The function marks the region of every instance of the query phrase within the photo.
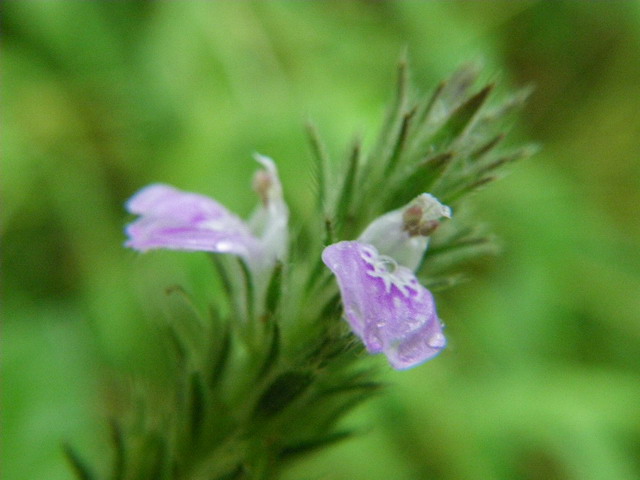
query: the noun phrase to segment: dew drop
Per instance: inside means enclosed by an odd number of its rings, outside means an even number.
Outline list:
[[[216,247],[218,248],[220,252],[229,252],[233,248],[233,244],[231,242],[225,241],[220,241],[216,243]]]
[[[379,257],[379,266],[385,271],[389,273],[393,273],[397,270],[398,266],[396,261],[392,258],[387,256],[382,255],[380,256]]]
[[[445,336],[441,333],[437,333],[432,336],[429,339],[427,343],[429,347],[434,348],[442,348],[445,346],[446,342]]]

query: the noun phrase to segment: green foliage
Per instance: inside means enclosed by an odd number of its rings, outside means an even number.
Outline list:
[[[407,45],[418,85],[432,85],[464,61],[480,57],[487,65],[467,99],[489,84],[497,85],[470,125],[502,104],[504,86],[534,84],[536,89],[510,138],[533,138],[545,146],[534,162],[522,162],[506,180],[455,206],[455,222],[443,223],[425,258],[421,278],[432,290],[460,281],[457,272],[474,280],[436,294],[450,346],[435,363],[401,374],[380,368],[376,378],[393,386],[358,410],[336,401],[332,414],[342,418],[330,434],[293,439],[281,452],[287,466],[282,478],[485,480],[491,478],[622,480],[640,477],[638,386],[640,340],[637,317],[640,276],[638,205],[640,10],[635,2],[272,2],[3,2],[2,7],[2,282],[3,286],[2,371],[2,469],[7,479],[72,479],[69,457],[89,474],[104,479],[111,461],[156,479],[173,452],[156,432],[169,432],[160,412],[189,412],[188,398],[175,399],[173,382],[181,376],[180,390],[192,396],[190,382],[225,390],[251,383],[237,374],[250,338],[263,355],[253,371],[272,380],[301,365],[282,365],[282,359],[307,349],[301,340],[311,328],[324,340],[299,361],[307,366],[360,354],[340,328],[340,312],[320,260],[301,273],[285,273],[274,316],[292,320],[275,331],[240,332],[227,322],[232,307],[203,255],[155,254],[139,258],[122,248],[123,201],[141,186],[158,180],[214,196],[237,212],[248,213],[254,199],[244,193],[254,150],[277,160],[290,204],[297,218],[309,218],[319,177],[305,160],[303,118],[311,114],[324,138],[326,199],[335,200],[346,170],[338,147],[362,139],[357,177],[376,146],[372,137],[397,51]],[[475,152],[465,152],[468,178],[447,178],[454,151],[419,159],[422,168],[387,199],[418,192],[494,176],[491,165],[505,163],[519,152],[508,139],[489,135]],[[198,320],[185,331],[153,310],[180,295],[158,298],[165,286],[179,283],[197,299]],[[346,237],[328,214],[297,239],[297,250]],[[317,316],[294,318],[292,301],[306,288]],[[206,417],[214,408],[203,395],[202,417],[219,431],[230,431],[239,419]],[[353,402],[368,396],[366,372],[352,372]],[[409,133],[430,109],[427,95],[403,123]],[[207,376],[191,365],[194,337],[204,354]],[[503,254],[491,263],[476,256],[497,249],[489,232],[497,232]],[[406,139],[398,130],[385,151],[388,159]],[[226,478],[250,476],[246,468],[228,464]],[[116,430],[131,456],[116,459]],[[391,176],[403,174],[404,160],[396,155]],[[143,466],[131,460],[142,448],[150,452]],[[313,385],[290,405],[321,392]],[[231,261],[224,267],[241,280],[240,266]],[[156,407],[141,409],[140,398],[154,400]],[[103,420],[110,415],[121,419],[116,429]],[[268,386],[255,384],[254,403]],[[191,438],[192,418],[179,435]],[[384,359],[370,359],[369,365],[384,365]],[[144,379],[132,387],[129,375]],[[321,398],[332,399],[331,385]]]
[[[90,469],[81,458],[79,454],[70,445],[66,445],[63,447],[64,453],[76,476],[80,480],[92,480],[97,477],[92,473]],[[120,478],[117,466],[114,461],[114,478]],[[117,452],[119,451],[117,443],[115,447]]]

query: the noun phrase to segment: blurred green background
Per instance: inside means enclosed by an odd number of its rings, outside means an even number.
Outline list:
[[[105,454],[103,418],[106,370],[152,370],[148,325],[154,292],[178,282],[197,292],[206,292],[206,259],[199,254],[159,253],[141,256],[123,248],[124,201],[139,188],[155,180],[211,195],[243,215],[255,204],[249,186],[255,150],[277,159],[289,201],[300,212],[311,211],[311,162],[302,124],[307,117],[315,119],[334,158],[343,154],[354,132],[370,139],[380,123],[400,53],[406,46],[417,83],[430,88],[466,60],[483,60],[486,79],[497,79],[504,89],[534,83],[537,88],[511,139],[538,142],[544,147],[536,157],[514,167],[508,178],[475,196],[471,208],[502,238],[503,254],[472,266],[472,281],[438,296],[439,312],[446,323],[450,347],[437,360],[407,372],[384,371],[389,391],[348,418],[362,435],[298,465],[288,479],[640,479],[640,2],[493,1],[477,2],[291,1],[249,2],[2,2],[2,216],[3,330],[2,449],[3,479],[71,479],[59,446],[66,439],[95,458]]]

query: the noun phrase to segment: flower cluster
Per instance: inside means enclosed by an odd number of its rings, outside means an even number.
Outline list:
[[[350,437],[354,432],[339,424],[344,415],[382,389],[374,368],[362,365],[360,353],[384,354],[392,367],[399,370],[415,367],[441,353],[447,344],[431,290],[448,288],[460,282],[465,263],[495,251],[495,243],[475,218],[459,215],[435,236],[431,235],[449,217],[465,197],[499,178],[506,166],[535,152],[532,146],[515,147],[503,144],[505,129],[528,96],[528,88],[489,103],[494,84],[476,87],[480,72],[474,65],[464,65],[429,94],[411,83],[407,60],[400,60],[395,95],[378,134],[367,148],[357,136],[342,162],[334,162],[312,122],[307,125],[315,184],[315,216],[292,226],[275,162],[256,154],[260,166],[252,182],[259,201],[252,215],[245,221],[211,198],[158,183],[139,190],[127,203],[128,212],[137,216],[126,228],[126,246],[141,252],[157,249],[210,252],[221,288],[219,301],[205,305],[182,288],[168,289],[172,297],[166,304],[171,322],[161,324],[163,353],[172,368],[165,369],[166,381],[150,384],[148,379],[121,386],[128,405],[112,414],[112,460],[109,474],[102,478],[88,467],[73,447],[64,449],[79,478],[195,479],[252,478],[275,480],[291,461]]]
[[[441,219],[451,217],[451,210],[425,192],[403,207],[385,214],[373,221],[356,240],[340,242],[325,246],[321,259],[337,278],[346,319],[354,333],[361,338],[369,353],[384,353],[394,368],[403,369],[415,366],[437,355],[446,344],[432,294],[417,281],[414,272],[419,266],[428,245],[429,237],[438,226]],[[258,283],[256,290],[264,295],[270,274],[277,262],[285,262],[288,250],[288,211],[275,163],[268,157],[256,155],[263,168],[255,174],[253,185],[261,203],[246,223],[213,199],[160,184],[148,185],[132,197],[127,204],[128,211],[140,217],[126,227],[128,239],[125,245],[142,252],[153,249],[169,249],[233,254],[241,258]]]

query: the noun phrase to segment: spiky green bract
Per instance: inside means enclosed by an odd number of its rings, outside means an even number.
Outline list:
[[[442,82],[428,95],[411,85],[407,62],[402,60],[398,66],[398,83],[394,99],[373,148],[366,152],[359,150],[358,163],[354,165],[352,155],[348,156],[335,178],[324,181],[328,184],[345,185],[353,192],[345,203],[343,189],[327,193],[322,213],[324,224],[332,227],[333,241],[356,238],[368,224],[381,214],[401,207],[423,192],[431,193],[456,212],[463,198],[500,178],[508,164],[530,156],[536,151],[535,146],[502,146],[514,118],[529,96],[531,89],[525,88],[511,94],[500,93],[493,83],[477,86],[480,74],[478,66],[473,64],[463,66],[447,80]],[[436,232],[423,270],[429,275],[437,276],[439,286],[452,285],[461,277],[459,255],[439,258],[437,271],[431,272],[434,247],[444,242],[449,247],[454,248],[444,237],[445,233],[453,239],[465,238],[465,259],[469,260],[495,250],[494,242],[482,234],[478,219],[467,222],[456,213],[442,232]],[[433,286],[434,277],[426,281]],[[323,238],[319,232],[314,238]]]
[[[95,475],[73,449],[67,448],[66,453],[79,478],[104,479],[175,479],[276,478],[279,471],[295,459],[349,437],[351,431],[335,429],[338,421],[345,413],[379,389],[370,367],[358,365],[356,359],[361,348],[339,321],[339,312],[332,312],[330,325],[314,341],[298,344],[291,336],[296,318],[283,319],[279,308],[271,310],[269,316],[252,318],[256,323],[249,338],[247,325],[233,315],[223,318],[214,309],[203,315],[186,292],[176,287],[167,290],[171,322],[163,324],[166,330],[164,351],[172,364],[168,383],[137,381],[129,393],[129,407],[112,426],[112,450],[108,475]],[[282,302],[292,302],[284,289]],[[274,274],[273,284],[279,282],[275,277],[284,274],[281,270]]]
[[[168,289],[172,313],[163,325],[164,353],[170,366],[167,383],[135,380],[129,396],[129,407],[117,411],[112,426],[112,459],[105,476],[94,473],[73,448],[65,451],[79,479],[146,480],[206,480],[275,479],[290,462],[351,436],[339,421],[358,404],[372,397],[380,388],[370,357],[342,319],[342,308],[337,285],[321,261],[321,252],[328,243],[357,238],[371,221],[386,212],[401,207],[421,193],[429,192],[454,209],[455,215],[433,234],[429,251],[418,274],[422,282],[435,291],[456,284],[463,276],[464,262],[495,250],[495,242],[479,227],[477,218],[467,219],[457,211],[461,198],[499,178],[505,165],[531,154],[531,148],[501,148],[511,114],[525,101],[527,90],[503,98],[501,102],[493,103],[494,85],[477,86],[478,69],[466,65],[427,96],[411,85],[406,61],[399,64],[397,92],[373,148],[368,150],[358,141],[354,143],[342,165],[331,165],[315,126],[308,124],[318,189],[317,216],[291,226],[297,234],[287,261],[276,264],[268,278],[254,279],[250,270],[237,258],[216,255],[212,264],[221,280],[220,304],[203,313],[181,288]]]

